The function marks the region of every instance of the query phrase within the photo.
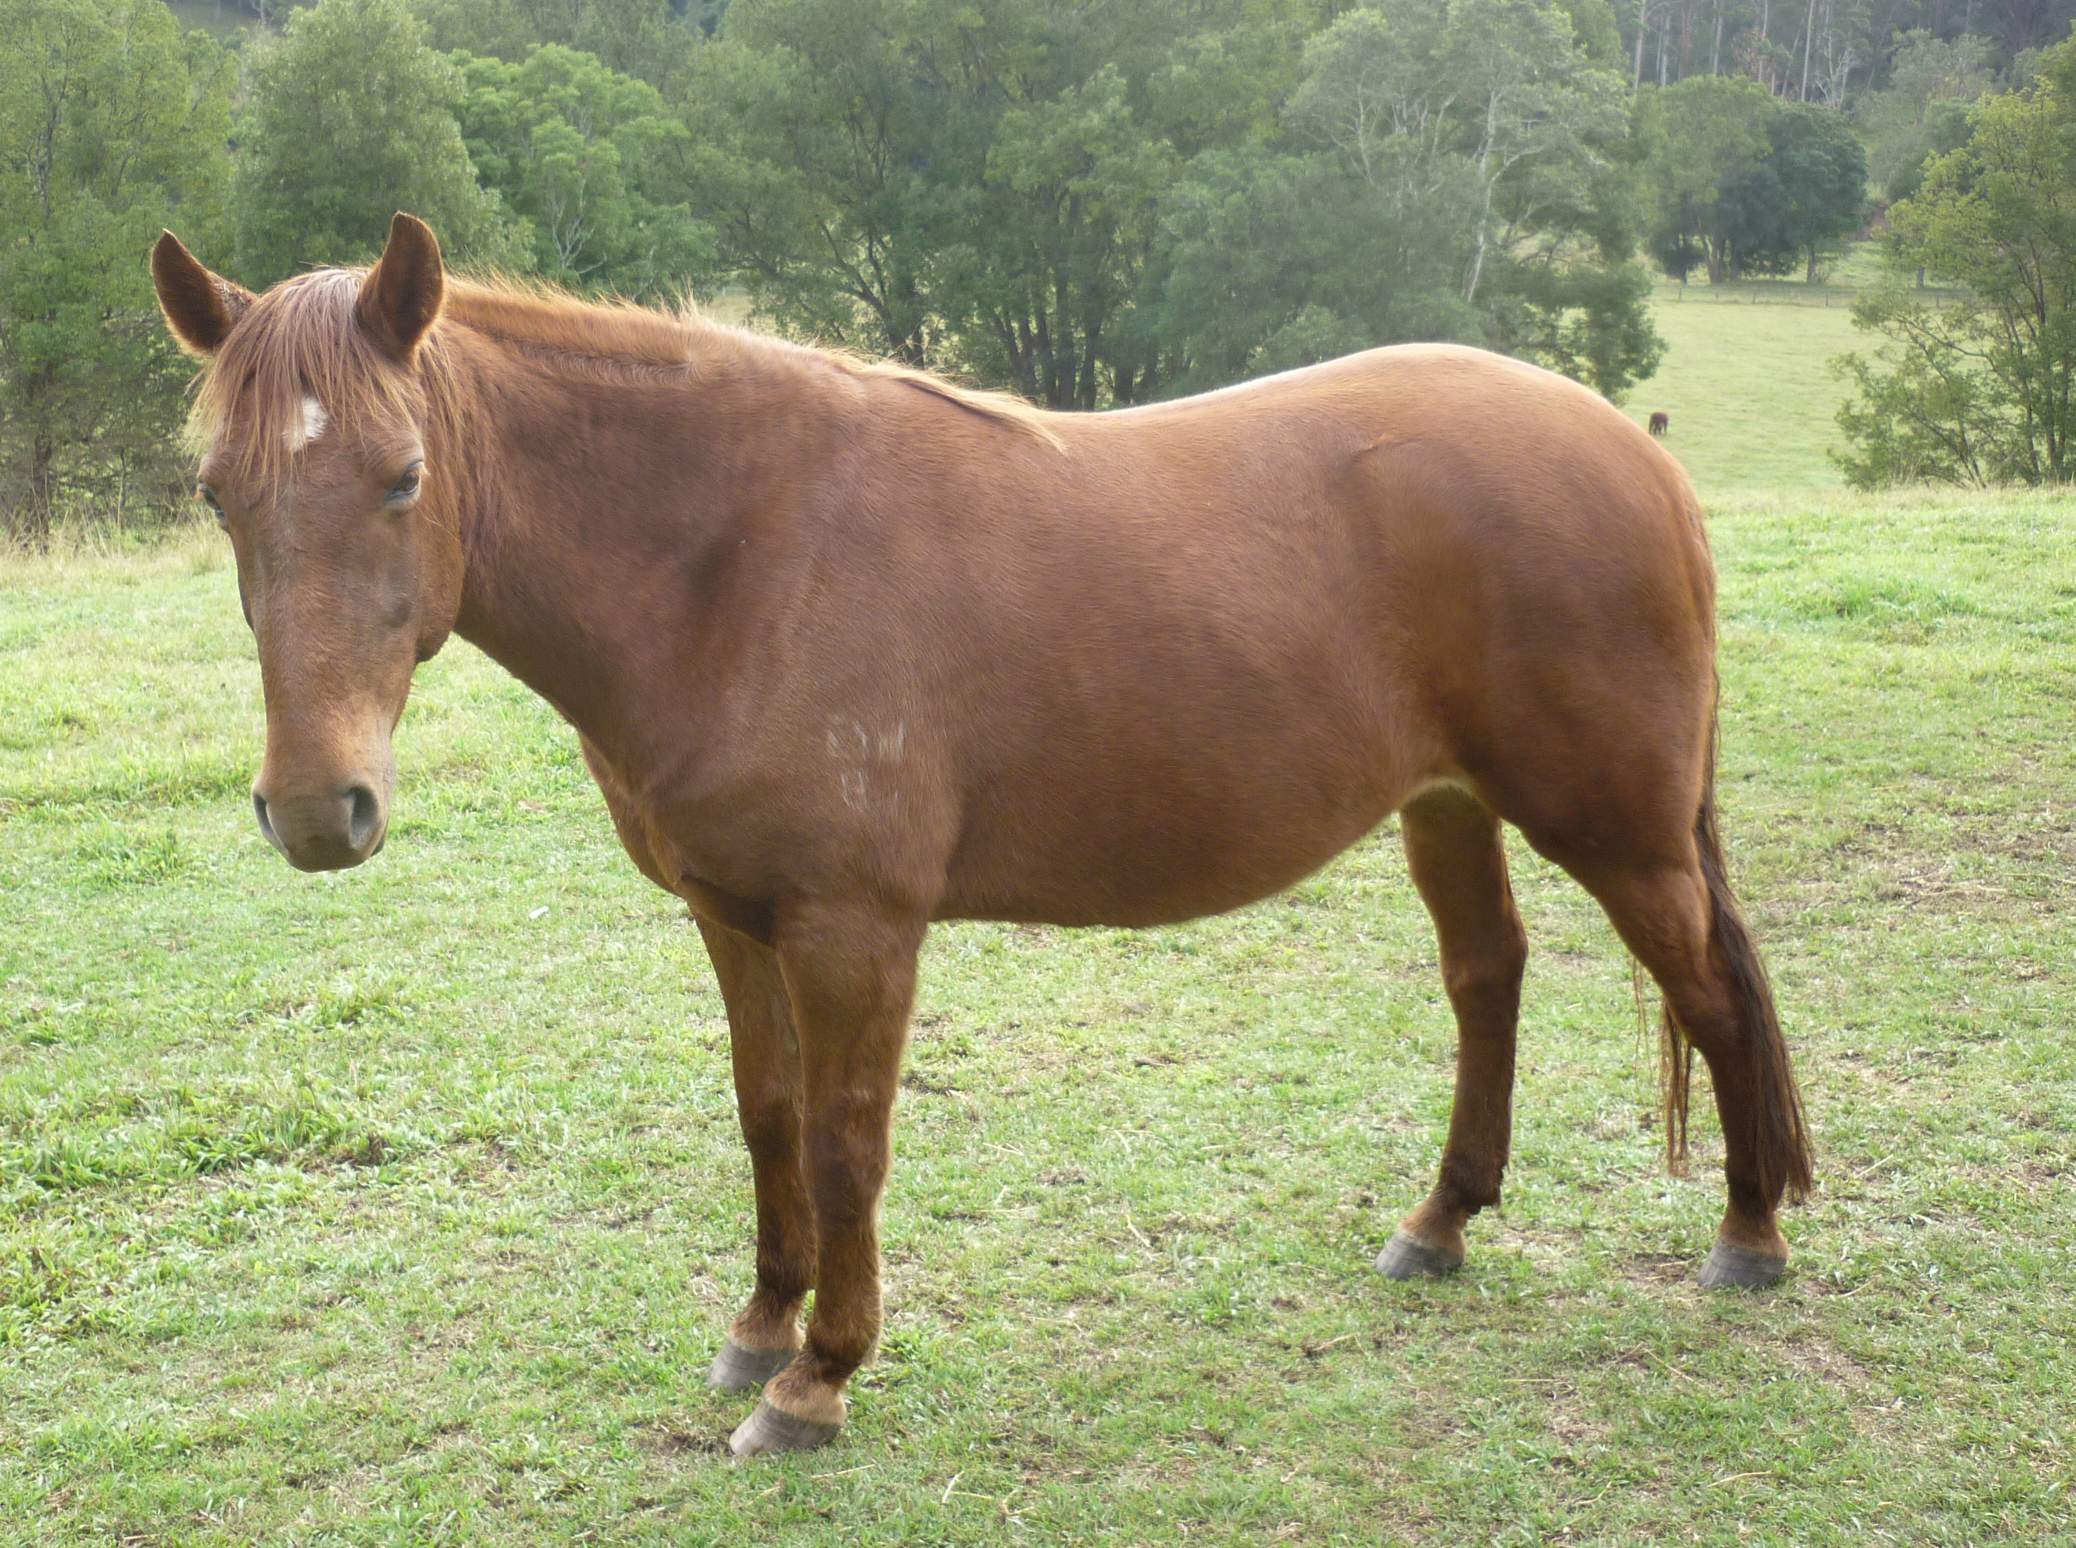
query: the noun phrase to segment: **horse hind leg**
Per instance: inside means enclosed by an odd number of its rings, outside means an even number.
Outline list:
[[[1596,896],[1625,942],[1658,984],[1665,999],[1667,1153],[1676,1168],[1684,1154],[1690,1049],[1699,1051],[1710,1073],[1725,1143],[1727,1207],[1717,1239],[1699,1277],[1704,1287],[1768,1285],[1780,1277],[1789,1254],[1776,1217],[1783,1198],[1800,1198],[1811,1185],[1811,1160],[1803,1113],[1764,969],[1728,885],[1710,801],[1706,796],[1688,842],[1621,860],[1603,853],[1587,866],[1553,853]]]
[[[1477,1210],[1497,1204],[1509,1150],[1516,1036],[1527,941],[1511,894],[1498,817],[1465,791],[1442,789],[1423,794],[1402,812],[1402,837],[1412,878],[1435,923],[1444,980],[1459,1028],[1454,1103],[1438,1181],[1430,1196],[1404,1219],[1375,1264],[1388,1277],[1400,1279],[1451,1272],[1464,1261],[1464,1225]]]

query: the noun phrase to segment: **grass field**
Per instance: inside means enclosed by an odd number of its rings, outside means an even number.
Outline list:
[[[751,1217],[716,994],[683,918],[624,863],[566,730],[466,647],[428,666],[398,741],[403,777],[388,851],[360,872],[298,877],[254,833],[246,794],[261,736],[257,681],[225,554],[211,533],[141,556],[8,563],[0,582],[0,1542],[917,1542],[2069,1541],[2076,1395],[2075,763],[2068,694],[2076,663],[2076,520],[2067,501],[1819,498],[1717,502],[1726,674],[1725,825],[1781,994],[1822,1154],[1819,1194],[1787,1222],[1798,1258],[1777,1292],[1706,1297],[1689,1280],[1721,1205],[1712,1122],[1689,1181],[1664,1177],[1625,960],[1581,894],[1523,853],[1515,874],[1532,939],[1515,1162],[1504,1212],[1476,1224],[1464,1274],[1431,1287],[1384,1283],[1367,1262],[1432,1173],[1448,1101],[1452,1036],[1427,925],[1387,833],[1282,900],[1221,921],[1147,934],[953,926],[931,942],[886,1219],[890,1323],[843,1440],[826,1452],[744,1468],[721,1450],[745,1404],[704,1390],[704,1364],[749,1279]]]
[[[1828,454],[1844,442],[1834,419],[1846,387],[1830,366],[1833,358],[1848,351],[1869,352],[1873,340],[1852,328],[1849,289],[1778,284],[1724,288],[1660,286],[1653,299],[1653,319],[1668,348],[1656,375],[1631,391],[1623,407],[1641,423],[1656,409],[1670,413],[1671,429],[1665,443],[1707,493],[1799,493],[1841,488],[1844,480]]]

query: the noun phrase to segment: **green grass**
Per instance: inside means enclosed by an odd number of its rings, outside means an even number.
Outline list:
[[[1845,448],[1835,415],[1848,390],[1832,363],[1848,351],[1871,352],[1881,341],[1852,327],[1851,306],[1861,291],[1881,279],[1881,258],[1872,243],[1848,249],[1817,286],[1794,280],[1758,280],[1719,285],[1660,283],[1651,298],[1652,317],[1668,349],[1655,375],[1631,390],[1625,408],[1641,424],[1657,409],[1672,415],[1666,447],[1681,459],[1704,494],[1808,493],[1845,487],[1830,453]],[[1955,293],[1935,288],[1927,293],[1936,300]]]
[[[1731,287],[1713,295],[1709,286],[1660,286],[1653,299],[1653,319],[1668,348],[1655,376],[1631,390],[1624,407],[1640,423],[1655,409],[1671,414],[1671,430],[1663,444],[1681,460],[1704,493],[1812,492],[1842,488],[1843,479],[1828,453],[1844,444],[1834,418],[1847,386],[1831,369],[1831,360],[1848,350],[1868,350],[1870,341],[1851,326],[1851,291],[1794,284]]]
[[[746,1404],[705,1391],[703,1368],[749,1281],[752,1218],[718,999],[688,924],[623,861],[569,731],[463,646],[427,667],[397,742],[402,781],[386,854],[352,874],[299,877],[260,842],[245,795],[263,730],[252,651],[214,535],[142,555],[8,562],[0,581],[0,1543],[928,1542],[2068,1541],[2076,1355],[2075,767],[2068,694],[2076,673],[2076,518],[2066,500],[1820,498],[1722,503],[1726,830],[1777,980],[1821,1151],[1818,1196],[1786,1221],[1798,1258],[1777,1292],[1708,1297],[1690,1284],[1720,1208],[1719,1145],[1705,1123],[1692,1179],[1665,1177],[1625,959],[1583,895],[1516,847],[1515,878],[1532,938],[1514,1162],[1504,1212],[1475,1224],[1465,1272],[1435,1286],[1389,1285],[1367,1263],[1432,1174],[1447,1110],[1453,1039],[1428,927],[1387,832],[1283,899],[1217,922],[1144,934],[959,925],[932,936],[886,1214],[889,1324],[838,1445],[807,1457],[736,1467],[721,1446]]]

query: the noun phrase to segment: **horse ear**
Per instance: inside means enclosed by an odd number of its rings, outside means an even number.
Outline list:
[[[439,314],[445,286],[441,249],[431,229],[415,216],[399,211],[394,215],[383,254],[362,283],[357,302],[359,320],[400,361],[406,361]]]
[[[205,357],[215,354],[254,298],[249,291],[212,273],[201,264],[170,231],[164,231],[152,250],[150,265],[158,300],[172,335],[189,353]]]

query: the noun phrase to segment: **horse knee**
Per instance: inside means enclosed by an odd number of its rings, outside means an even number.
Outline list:
[[[842,1113],[826,1124],[817,1124],[805,1143],[806,1170],[818,1220],[825,1231],[863,1222],[873,1215],[890,1166],[890,1145],[885,1117],[860,1105],[857,1110]]]
[[[738,1099],[738,1118],[746,1148],[754,1158],[781,1158],[797,1153],[800,1141],[800,1114],[798,1106],[789,1092],[775,1092],[768,1095]]]
[[[1445,952],[1442,968],[1443,984],[1453,1004],[1477,1006],[1498,998],[1517,999],[1525,972],[1528,953],[1527,935],[1517,914],[1509,908],[1501,927],[1469,950],[1459,946]]]

